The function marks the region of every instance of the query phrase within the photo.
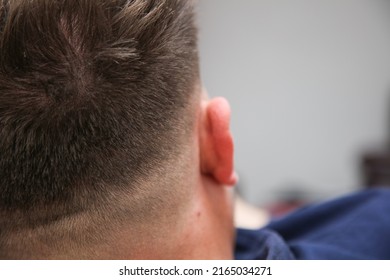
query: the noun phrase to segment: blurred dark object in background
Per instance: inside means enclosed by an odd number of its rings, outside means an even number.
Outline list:
[[[390,186],[390,150],[385,150],[382,152],[371,152],[367,153],[363,156],[361,164],[363,185],[368,188],[373,187],[379,187]]]
[[[390,187],[390,110],[387,110],[388,117],[387,118],[387,137],[381,146],[377,146],[376,148],[367,150],[363,155],[361,161],[361,175],[362,183],[365,188],[380,187]],[[390,98],[390,95],[387,96]]]

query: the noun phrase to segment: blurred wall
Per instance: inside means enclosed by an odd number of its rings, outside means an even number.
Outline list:
[[[390,133],[390,9],[390,1],[380,0],[200,0],[199,13],[201,62],[203,81],[211,96],[225,96],[230,100],[233,111],[232,127],[236,144],[236,165],[241,177],[242,193],[252,202],[261,205],[274,200],[282,190],[296,187],[303,189],[313,198],[325,198],[356,190],[360,184],[359,159],[367,147],[383,145]]]

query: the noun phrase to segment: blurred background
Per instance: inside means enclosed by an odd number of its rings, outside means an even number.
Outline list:
[[[225,96],[230,100],[233,112],[232,125],[236,147],[236,166],[240,176],[239,192],[251,203],[258,206],[277,207],[279,202],[296,203],[326,199],[361,189],[369,185],[387,184],[390,179],[390,158],[388,150],[390,135],[390,0],[381,0],[201,0],[198,10],[200,31],[201,69],[204,84],[211,96]]]

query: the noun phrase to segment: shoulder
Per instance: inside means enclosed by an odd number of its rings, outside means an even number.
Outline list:
[[[386,259],[390,258],[390,241],[388,237],[390,234],[390,189],[382,188],[378,188],[357,193],[303,208],[290,215],[270,223],[267,228],[275,231],[283,237],[298,258],[331,259]]]
[[[237,229],[236,235],[235,254],[235,259],[242,260],[277,260],[277,259],[281,260],[292,259],[294,258],[288,246],[282,238],[275,232],[271,230],[267,229],[259,229],[255,230],[249,229],[243,229],[239,228],[241,229]]]

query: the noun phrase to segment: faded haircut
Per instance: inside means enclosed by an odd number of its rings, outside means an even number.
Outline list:
[[[174,160],[184,146],[193,128],[192,100],[199,80],[196,31],[193,12],[193,1],[179,0],[2,0],[0,8],[0,227],[19,222],[10,217],[17,213],[21,224],[44,224],[64,216],[109,202],[113,193],[123,193],[136,196],[138,186],[149,177],[161,171],[168,160]]]

